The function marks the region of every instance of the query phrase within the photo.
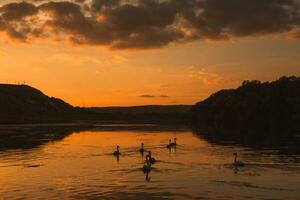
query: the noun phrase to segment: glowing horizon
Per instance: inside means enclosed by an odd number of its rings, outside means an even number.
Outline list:
[[[108,1],[99,0],[85,1],[52,2],[46,1],[27,1],[8,0],[0,2],[0,83],[25,83],[40,90],[49,96],[60,98],[75,106],[124,106],[158,104],[164,105],[185,104],[193,104],[207,97],[212,93],[225,88],[234,88],[240,85],[243,80],[252,80],[271,81],[283,76],[300,75],[299,57],[300,47],[300,20],[299,1],[255,1],[240,3],[230,0],[220,9],[216,0],[204,0],[200,4],[195,0],[184,2],[174,0],[160,1],[137,1],[137,5],[122,0]],[[248,8],[252,9],[249,16],[244,14]],[[235,13],[230,13],[232,5],[237,9]],[[261,6],[266,9],[261,11]]]

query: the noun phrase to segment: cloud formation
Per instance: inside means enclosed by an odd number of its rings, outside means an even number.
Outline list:
[[[170,98],[170,96],[166,95],[161,95],[158,97],[163,98]]]
[[[170,98],[170,96],[164,94],[157,96],[148,94],[144,94],[139,96],[141,98],[157,98],[155,97],[164,98]]]
[[[131,0],[97,0],[87,1],[83,0],[65,1],[32,0],[34,1],[13,2],[0,6],[0,32],[5,33],[9,38],[25,42],[29,42],[46,36],[55,39],[65,38],[77,45],[92,45],[107,46],[113,49],[136,49],[159,48],[172,44],[204,39],[223,40],[238,37],[257,36],[271,34],[294,33],[294,38],[299,39],[299,34],[295,34],[300,27],[300,5],[299,0],[216,0]]]
[[[145,95],[141,95],[138,97],[143,98],[155,98],[155,96],[154,95],[144,94]]]

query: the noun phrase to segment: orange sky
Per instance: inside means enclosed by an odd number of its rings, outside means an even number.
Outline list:
[[[8,32],[1,32],[1,17],[0,20],[0,68],[0,83],[25,83],[41,90],[47,95],[61,98],[75,106],[100,106],[162,104],[193,104],[220,89],[236,87],[245,79],[272,80],[284,75],[300,75],[299,57],[300,47],[300,40],[292,39],[281,33],[277,33],[258,35],[251,35],[244,37],[234,37],[224,40],[195,39],[183,42],[178,41],[156,47],[116,49],[112,49],[107,45],[73,44],[66,40],[58,40],[46,37],[26,41],[17,41],[12,38],[7,38]],[[5,1],[3,4],[14,1]]]

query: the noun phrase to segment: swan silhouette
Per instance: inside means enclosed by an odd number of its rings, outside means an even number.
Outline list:
[[[233,155],[234,155],[234,160],[233,165],[236,167],[241,167],[245,166],[245,163],[244,163],[236,158],[238,158],[238,155],[236,151]]]
[[[143,169],[142,167],[143,172],[148,174],[151,170],[151,164],[149,155],[147,155],[146,158],[146,162],[143,167]]]
[[[172,146],[171,139],[169,139],[169,143],[170,144],[166,145],[166,148],[170,149]]]
[[[171,144],[172,147],[176,147],[177,144],[176,141],[178,139],[174,138],[174,142],[171,143]]]
[[[115,156],[119,156],[121,154],[119,150],[119,144],[117,147],[117,150],[113,152],[114,157]]]
[[[154,164],[156,161],[156,160],[153,156],[152,158],[152,154],[151,151],[149,151],[147,157],[148,155],[149,159],[148,157],[150,164]]]

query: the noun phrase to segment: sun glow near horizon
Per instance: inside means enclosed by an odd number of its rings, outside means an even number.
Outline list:
[[[8,0],[1,3],[0,16],[0,34],[7,36],[0,39],[0,82],[7,83],[25,83],[39,89],[48,95],[61,98],[75,106],[122,106],[156,104],[193,104],[207,97],[212,93],[225,88],[235,88],[244,80],[250,80],[255,79],[263,81],[273,80],[285,75],[300,75],[299,61],[300,40],[297,39],[297,28],[292,30],[283,24],[276,24],[283,27],[274,28],[273,22],[264,21],[265,27],[251,21],[235,22],[237,27],[226,24],[219,15],[209,20],[209,14],[215,9],[214,14],[221,14],[230,10],[229,6],[219,11],[218,1],[212,0],[206,0],[209,5],[190,4],[186,4],[199,19],[211,21],[211,27],[198,27],[193,20],[184,15],[182,8],[173,0],[162,2],[156,1],[152,4],[143,2],[131,5],[118,4],[123,1],[114,1],[116,4],[105,4],[100,0],[95,0],[83,5],[71,1],[67,2],[54,2],[42,1],[37,4],[28,1],[18,4],[10,4],[18,1]],[[271,14],[275,5],[280,13],[284,6],[291,20],[297,0],[292,3],[268,5],[262,2],[267,9],[265,15]],[[158,8],[170,11],[168,20],[157,19],[145,11],[160,13]],[[140,19],[135,19],[133,14],[123,15],[130,9],[136,10],[135,15],[140,15]],[[219,20],[222,31],[217,33],[218,27],[213,27],[214,20]],[[40,12],[52,13],[49,18],[41,19]],[[247,24],[253,26],[257,25],[256,29],[250,30],[242,24]],[[202,6],[205,12],[197,13],[198,6]],[[289,21],[290,25],[297,27],[294,21]],[[19,15],[13,14],[15,9],[19,11]],[[294,35],[292,40],[289,36],[292,31]],[[168,7],[179,7],[171,11]],[[83,10],[86,4],[89,9]],[[233,15],[244,15],[238,12]],[[235,2],[229,0],[228,5]],[[96,16],[95,20],[89,16]],[[247,2],[256,8],[254,4]],[[208,32],[212,30],[217,32]]]
[[[262,42],[272,45],[266,46],[260,52],[256,52],[255,44],[257,41],[250,40],[237,43],[210,44],[204,43],[194,43],[157,50],[129,51],[113,51],[103,50],[93,47],[74,47],[55,44],[24,44],[20,45],[5,43],[0,46],[0,63],[2,67],[0,75],[1,82],[8,83],[25,83],[41,90],[47,95],[61,98],[75,106],[123,106],[153,104],[193,104],[200,100],[221,89],[238,87],[243,80],[256,79],[264,81],[273,80],[283,75],[299,75],[300,71],[297,63],[296,50],[300,48],[300,44],[282,40],[278,41],[263,40]],[[286,54],[289,47],[291,54]],[[282,50],[282,44],[287,48]],[[283,52],[287,55],[281,54]]]

